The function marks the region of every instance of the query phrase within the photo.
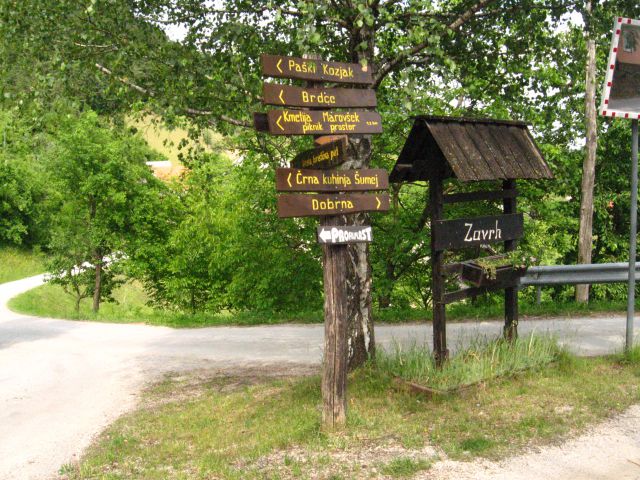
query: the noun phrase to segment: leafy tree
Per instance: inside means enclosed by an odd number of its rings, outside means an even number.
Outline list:
[[[51,253],[50,271],[56,272],[53,281],[66,287],[76,295],[78,306],[82,298],[91,295],[93,299],[93,310],[98,311],[101,301],[109,298],[115,282],[115,269],[109,267],[109,262],[118,260],[120,256],[126,255],[128,243],[134,228],[132,211],[137,202],[151,189],[159,189],[159,183],[144,162],[157,157],[141,139],[132,136],[125,131],[110,128],[102,123],[95,113],[87,112],[76,116],[68,116],[61,127],[49,160],[53,183],[61,205],[56,214],[49,246]],[[80,275],[74,275],[74,268],[81,268]]]

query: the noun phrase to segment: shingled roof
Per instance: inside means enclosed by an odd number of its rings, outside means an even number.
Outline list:
[[[413,127],[390,176],[390,182],[409,182],[438,177],[443,178],[454,177],[463,182],[493,180],[522,179],[551,179],[553,175],[531,135],[526,123],[506,120],[476,119],[457,117],[421,116],[415,118]]]

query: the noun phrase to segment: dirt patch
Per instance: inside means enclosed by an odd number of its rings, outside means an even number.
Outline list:
[[[250,386],[265,384],[274,380],[285,380],[320,374],[319,367],[301,364],[259,364],[251,366],[233,366],[218,368],[202,368],[184,372],[172,372],[165,374],[163,380],[150,387],[143,396],[141,407],[147,409],[154,409],[167,404],[197,399],[207,392],[216,391],[222,393],[229,393],[243,389]]]

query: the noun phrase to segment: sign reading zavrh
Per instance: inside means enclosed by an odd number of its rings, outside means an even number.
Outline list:
[[[433,223],[434,234],[434,248],[438,250],[466,248],[479,245],[496,243],[519,239],[523,236],[523,214],[503,214],[503,215],[450,220],[440,220]]]

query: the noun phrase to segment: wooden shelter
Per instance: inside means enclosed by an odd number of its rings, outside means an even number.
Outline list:
[[[504,268],[496,272],[495,278],[487,278],[471,261],[444,265],[444,251],[476,247],[485,244],[503,243],[505,252],[513,251],[523,233],[523,217],[516,210],[516,179],[552,179],[553,175],[531,135],[525,123],[517,121],[430,116],[419,116],[414,119],[414,124],[390,177],[391,183],[429,181],[429,194],[431,225],[431,246],[434,352],[437,361],[441,362],[447,357],[445,305],[450,303],[500,289],[505,289],[505,337],[510,338],[517,336],[518,309],[517,288],[521,273],[511,268]],[[450,220],[444,220],[444,205],[482,200],[501,201],[503,205],[503,215]],[[501,189],[449,194],[444,195],[443,180],[453,178],[462,182],[501,181]],[[445,275],[459,274],[462,280],[475,286],[452,292],[445,292]]]

